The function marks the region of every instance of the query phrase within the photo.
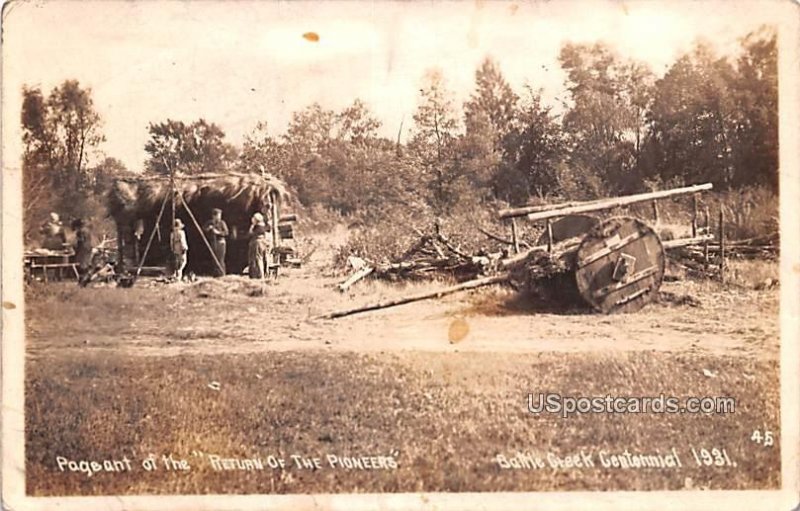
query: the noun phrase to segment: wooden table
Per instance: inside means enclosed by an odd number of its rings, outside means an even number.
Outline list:
[[[52,251],[48,253],[42,252],[26,252],[24,255],[24,264],[31,278],[34,277],[37,271],[41,271],[44,281],[48,282],[49,277],[47,272],[51,269],[56,270],[59,280],[63,279],[63,270],[67,268],[71,269],[76,279],[79,278],[79,273],[77,268],[77,264],[74,260],[74,253],[71,251]]]

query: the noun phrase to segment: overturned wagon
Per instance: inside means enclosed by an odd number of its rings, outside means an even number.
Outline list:
[[[546,221],[545,232],[542,239],[547,245],[537,247],[506,263],[509,269],[528,264],[530,255],[543,248],[560,259],[574,276],[574,282],[582,298],[594,308],[605,313],[632,312],[651,302],[656,297],[663,278],[666,260],[665,249],[708,241],[711,235],[698,236],[696,197],[695,195],[691,237],[663,242],[653,228],[641,220],[627,216],[612,217],[601,221],[585,214],[651,201],[657,215],[656,200],[702,192],[713,187],[709,183],[688,187],[594,201],[547,206],[538,206],[508,209],[500,212],[500,218],[512,221],[512,238],[516,240],[515,218],[526,216],[530,221]]]
[[[664,274],[666,259],[665,250],[690,245],[707,243],[713,238],[708,232],[708,217],[706,213],[706,232],[701,235],[698,231],[697,194],[712,188],[711,183],[687,187],[601,200],[506,209],[499,212],[499,217],[511,223],[511,242],[516,253],[498,262],[496,274],[437,290],[358,308],[330,313],[322,317],[329,319],[441,296],[463,290],[501,283],[522,281],[528,284],[557,272],[566,273],[582,298],[596,310],[606,313],[634,312],[657,298]],[[693,194],[692,233],[690,237],[664,241],[652,227],[642,220],[628,216],[617,216],[601,220],[588,214],[652,201],[654,212],[657,216],[657,200]],[[545,222],[545,229],[538,245],[522,251],[515,221],[522,216],[532,221]]]

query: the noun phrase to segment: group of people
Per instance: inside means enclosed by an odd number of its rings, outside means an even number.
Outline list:
[[[42,235],[42,247],[51,250],[66,250],[73,247],[79,275],[79,285],[85,285],[91,277],[93,250],[91,233],[83,219],[77,218],[71,222],[71,227],[74,232],[74,242],[72,246],[68,243],[65,229],[58,214],[53,212],[42,226],[40,231]],[[269,234],[271,230],[262,213],[257,212],[252,215],[248,235],[249,239],[248,252],[248,274],[251,279],[264,279],[268,272],[271,259],[271,242]],[[210,218],[202,228],[212,250],[215,267],[214,276],[222,276],[226,274],[226,262],[227,242],[230,232],[227,224],[223,219],[221,210],[215,207]],[[183,222],[176,217],[170,237],[170,247],[173,257],[173,275],[178,281],[183,280],[183,273],[188,261],[189,246]]]
[[[82,218],[76,218],[70,223],[75,235],[75,241],[73,246],[79,277],[79,285],[85,286],[91,276],[93,249],[91,234],[86,224]],[[41,229],[42,239],[42,247],[49,250],[57,250],[62,251],[71,247],[68,243],[65,229],[57,212],[51,212],[48,221],[43,224]]]
[[[262,213],[256,211],[251,218],[251,223],[248,233],[249,238],[248,253],[248,274],[250,278],[261,279],[265,277],[269,269],[271,250],[269,236],[270,228],[266,222]],[[202,228],[211,247],[215,266],[215,276],[222,276],[226,274],[226,265],[227,239],[230,233],[227,223],[223,219],[221,210],[216,208],[212,210],[212,216]],[[183,271],[187,263],[189,247],[183,222],[176,218],[171,235],[170,243],[174,261],[174,276],[179,281],[183,279]]]

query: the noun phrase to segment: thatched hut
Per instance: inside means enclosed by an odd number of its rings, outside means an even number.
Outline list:
[[[120,253],[125,269],[136,269],[155,228],[155,237],[144,261],[144,266],[170,266],[171,258],[168,240],[173,216],[181,219],[186,227],[187,239],[190,247],[186,270],[201,274],[211,274],[216,265],[193,219],[191,213],[202,227],[210,218],[212,209],[220,208],[230,230],[226,259],[228,273],[240,273],[247,265],[248,231],[252,214],[261,211],[267,219],[279,216],[281,204],[286,202],[290,197],[284,182],[270,175],[228,173],[224,174],[207,174],[175,177],[175,194],[181,194],[192,213],[188,212],[178,196],[173,202],[170,196],[172,185],[168,177],[148,176],[120,178],[115,181],[108,198],[109,213],[116,223]],[[155,224],[163,204],[164,210],[160,223]]]

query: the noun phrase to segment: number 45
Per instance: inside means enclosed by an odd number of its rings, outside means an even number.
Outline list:
[[[774,445],[774,440],[772,431],[764,431],[763,436],[760,430],[756,429],[751,435],[750,440],[758,444],[762,444],[766,447],[770,447]]]

